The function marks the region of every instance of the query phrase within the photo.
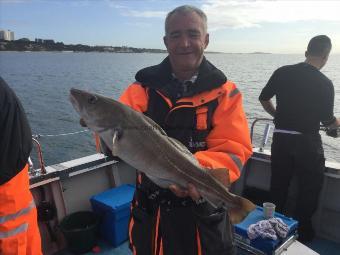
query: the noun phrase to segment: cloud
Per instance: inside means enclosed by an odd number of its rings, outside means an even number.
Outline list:
[[[266,23],[284,23],[300,21],[327,21],[340,22],[340,15],[337,14],[340,9],[340,1],[308,1],[268,0],[257,1],[255,0],[241,0],[237,1],[225,0],[202,0],[200,8],[207,14],[209,30],[216,30],[228,28],[238,29],[240,28],[259,27]],[[155,6],[150,7],[151,0],[146,0],[144,4],[139,7],[128,5],[131,2],[118,1],[106,0],[111,7],[118,9],[123,16],[142,18],[160,18],[164,19],[168,11],[162,10],[160,6],[155,11]]]
[[[32,24],[30,23],[32,22],[22,19],[18,18],[20,19],[1,19],[1,22],[7,23],[10,26],[19,26],[26,27]]]
[[[128,10],[124,10],[121,15],[133,17],[148,18],[164,18],[166,16],[167,12],[163,11],[142,11]]]
[[[32,0],[0,0],[0,4],[12,4],[23,3],[32,2]]]
[[[128,2],[124,3],[124,1],[105,0],[106,3],[112,8],[118,9],[120,11],[121,15],[130,17],[145,18],[164,18],[167,13],[166,11],[144,10],[139,9],[135,7],[136,8],[132,8],[127,4],[131,4],[133,2]],[[155,2],[149,0],[144,2],[149,4]]]
[[[109,7],[119,9],[127,9],[128,7],[122,4],[120,4],[119,0],[118,2],[113,0],[104,0],[104,1]]]
[[[133,27],[144,28],[151,28],[152,26],[152,24],[151,23],[141,22],[130,22],[126,23],[126,24]]]
[[[338,14],[340,9],[340,2],[336,1],[244,1],[212,0],[207,0],[201,7],[208,17],[209,30],[215,30],[227,28],[239,28],[258,27],[265,23],[283,23],[301,21],[329,21],[340,22],[340,15]]]

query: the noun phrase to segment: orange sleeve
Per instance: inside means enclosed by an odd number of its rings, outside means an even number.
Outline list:
[[[119,98],[119,101],[129,106],[133,109],[140,112],[144,112],[147,110],[148,102],[148,96],[147,89],[142,86],[138,83],[137,82],[128,86],[128,87]]]
[[[240,173],[245,163],[252,154],[252,148],[247,120],[242,105],[242,96],[234,83],[228,81],[224,86],[226,92],[221,97],[218,105],[213,115],[212,124],[213,127],[206,140],[208,149],[204,151],[200,151],[194,154],[201,165],[210,169],[225,168],[229,170],[230,182],[234,182],[240,177]]]

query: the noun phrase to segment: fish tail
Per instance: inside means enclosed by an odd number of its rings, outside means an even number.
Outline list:
[[[237,206],[232,208],[228,208],[229,217],[232,224],[237,224],[244,220],[250,212],[252,212],[256,207],[256,205],[249,200],[245,198],[239,196],[235,196],[238,201]]]

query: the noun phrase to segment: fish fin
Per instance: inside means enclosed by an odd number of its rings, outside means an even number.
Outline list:
[[[145,121],[150,125],[151,125],[151,126],[153,130],[157,130],[160,134],[167,136],[166,132],[165,132],[161,126],[160,126],[150,118],[147,116],[141,113],[140,114]]]
[[[183,153],[190,156],[191,157],[196,159],[193,155],[188,149],[188,148],[179,141],[177,139],[170,137],[168,137],[168,139],[171,143],[172,144]]]
[[[115,145],[117,140],[118,140],[118,131],[114,131],[112,142],[113,142],[113,147]]]
[[[210,175],[222,184],[223,184],[224,187],[229,188],[230,186],[230,181],[229,170],[225,168],[217,168],[213,169],[206,169],[208,174]]]
[[[256,207],[256,205],[249,200],[245,198],[239,196],[235,196],[238,198],[239,202],[239,206],[231,208],[227,208],[229,215],[230,220],[232,223],[233,224],[237,224],[244,220],[250,212],[252,212]]]
[[[230,207],[222,201],[218,199],[217,200],[214,196],[210,196],[207,192],[205,195],[204,193],[204,199],[211,205],[215,208],[223,208],[228,212],[230,220],[232,224],[236,224],[241,222],[242,221],[246,218],[248,214],[256,208],[256,205],[254,204],[249,200],[245,198],[238,196],[234,195],[235,197],[238,201],[239,206],[235,207]]]
[[[123,133],[122,129],[116,129],[113,131],[112,146],[111,151],[113,156],[118,156],[116,152],[117,146],[116,148],[117,142],[121,137],[122,137]]]

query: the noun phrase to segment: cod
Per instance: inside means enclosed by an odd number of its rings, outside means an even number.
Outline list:
[[[185,146],[175,139],[169,137],[161,127],[150,118],[115,100],[103,96],[72,88],[69,97],[73,106],[87,125],[87,127],[99,135],[107,147],[111,149],[113,155],[118,157],[136,169],[146,174],[154,183],[163,188],[168,188],[170,184],[175,184],[183,188],[189,183],[193,184],[197,189],[202,197],[215,207],[222,207],[228,210],[231,221],[235,224],[243,220],[256,206],[250,201],[242,197],[233,194],[205,168],[200,165],[195,157]]]

